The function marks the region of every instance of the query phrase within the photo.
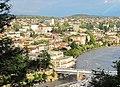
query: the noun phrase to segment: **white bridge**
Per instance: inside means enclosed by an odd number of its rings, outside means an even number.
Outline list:
[[[84,75],[92,74],[94,72],[91,70],[85,70],[73,69],[55,69],[56,72],[60,74],[77,74],[78,72]],[[117,71],[106,71],[104,72],[108,73],[112,75],[116,75],[117,73]]]

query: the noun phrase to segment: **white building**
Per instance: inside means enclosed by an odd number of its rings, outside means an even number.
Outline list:
[[[52,27],[46,26],[41,26],[43,27],[38,27],[40,28],[40,32],[43,34],[45,34],[52,31]]]
[[[8,37],[12,37],[12,38],[16,37],[20,37],[20,32],[8,32],[7,35]]]
[[[22,32],[26,32],[28,30],[24,28],[20,28],[19,31]]]
[[[31,25],[31,29],[34,31],[38,30],[39,29],[39,25]]]
[[[73,30],[77,32],[78,32],[80,28],[78,27],[81,25],[77,24],[73,24]]]
[[[59,51],[48,51],[49,55],[50,54],[52,61],[51,61],[55,68],[69,68],[74,66],[75,64],[75,59],[71,56],[65,56],[64,57],[63,52]]]
[[[54,19],[51,19],[50,25],[54,25],[55,23]]]
[[[54,25],[55,23],[54,19],[53,18],[49,20],[45,20],[44,23],[45,24],[47,24]]]

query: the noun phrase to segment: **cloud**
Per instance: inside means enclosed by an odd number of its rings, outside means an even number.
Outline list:
[[[105,0],[104,3],[120,3],[120,0]]]
[[[108,0],[105,0],[104,3],[108,3]]]

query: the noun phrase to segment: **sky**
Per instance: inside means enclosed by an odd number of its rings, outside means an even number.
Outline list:
[[[11,13],[18,15],[33,15],[46,16],[50,16],[61,17],[70,16],[76,14],[86,14],[90,15],[105,16],[120,16],[120,10],[119,8],[120,4],[120,0],[12,0],[9,2],[12,6],[11,11]]]

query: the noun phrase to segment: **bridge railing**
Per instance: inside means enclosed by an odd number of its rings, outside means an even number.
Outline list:
[[[57,71],[59,73],[76,73],[76,75],[78,71],[79,72],[85,74],[92,74],[94,72],[91,70],[86,70],[74,69],[62,69],[58,68],[60,69],[55,69],[55,71]],[[117,71],[105,71],[106,73],[113,74],[117,74]]]

